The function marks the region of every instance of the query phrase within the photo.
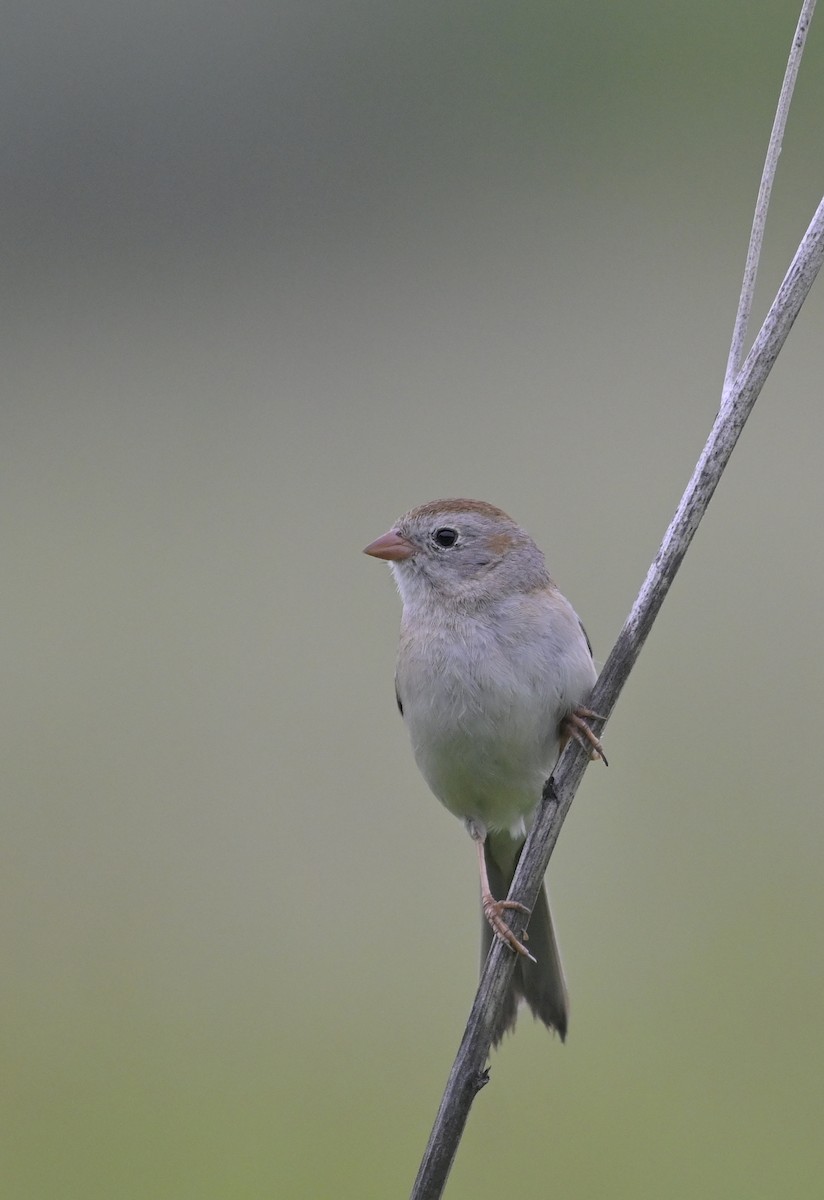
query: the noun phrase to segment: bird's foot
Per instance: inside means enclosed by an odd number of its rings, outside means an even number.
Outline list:
[[[588,752],[591,760],[600,759],[604,764],[609,765],[600,741],[588,723],[589,719],[605,721],[603,716],[588,708],[580,706],[568,715],[561,724],[561,731],[564,743],[571,738],[575,740]]]
[[[523,942],[519,939],[503,918],[503,912],[508,911],[516,911],[529,917],[531,910],[519,902],[507,900],[498,901],[488,892],[482,895],[482,910],[484,916],[497,936],[518,954],[535,962],[536,960],[524,943],[529,939],[526,931],[522,934]]]

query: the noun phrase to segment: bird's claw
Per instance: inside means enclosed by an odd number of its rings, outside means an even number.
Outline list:
[[[484,916],[497,936],[509,946],[514,952],[535,962],[537,961],[524,944],[528,939],[528,934],[524,930],[521,941],[505,921],[502,914],[507,911],[519,912],[529,917],[531,910],[519,902],[507,900],[499,901],[490,895],[482,896],[482,907]]]
[[[607,719],[590,709],[580,706],[568,715],[562,723],[562,733],[565,741],[571,738],[578,742],[589,754],[591,760],[599,759],[607,766],[608,762],[602,744],[587,722],[591,719],[603,721]]]

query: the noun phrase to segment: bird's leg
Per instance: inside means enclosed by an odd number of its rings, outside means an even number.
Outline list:
[[[588,719],[605,720],[603,716],[586,707],[580,706],[568,714],[561,724],[562,749],[570,738],[574,739],[587,751],[592,760],[599,759],[608,765],[602,744],[588,723]]]
[[[478,826],[472,821],[467,821],[467,827],[476,847],[478,858],[480,878],[482,909],[484,916],[497,936],[518,954],[536,962],[534,957],[505,922],[502,914],[507,910],[519,912],[529,917],[531,910],[519,902],[507,900],[498,900],[492,895],[489,883],[485,854],[486,829]],[[528,940],[528,935],[523,933],[524,941]]]

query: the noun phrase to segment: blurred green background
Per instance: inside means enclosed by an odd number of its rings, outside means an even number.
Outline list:
[[[488,498],[531,530],[604,659],[646,571],[715,415],[757,183],[798,5],[794,2],[385,4],[368,0],[115,5],[90,2],[8,7],[0,73],[5,239],[1,511],[5,548],[2,852],[4,1194],[17,1200],[394,1197],[408,1194],[475,988],[479,932],[475,859],[464,831],[426,792],[393,704],[392,677],[399,604],[387,572],[359,551],[411,505],[446,494]],[[526,1016],[492,1061],[492,1084],[479,1095],[447,1192],[448,1197],[808,1197],[821,1180],[822,1030],[821,598],[822,283],[795,327],[607,732],[610,770],[590,769],[552,861],[552,893],[572,991],[571,1037],[563,1048]],[[822,26],[813,29],[775,189],[759,294],[759,322],[821,194]]]

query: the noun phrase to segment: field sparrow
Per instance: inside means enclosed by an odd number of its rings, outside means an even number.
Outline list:
[[[532,912],[505,900],[524,841],[545,782],[569,736],[585,743],[594,758],[604,755],[585,718],[597,715],[581,706],[597,678],[589,642],[577,615],[549,577],[543,555],[530,536],[500,509],[481,501],[448,498],[415,507],[364,552],[389,562],[403,603],[396,676],[397,703],[408,728],[417,765],[432,791],[450,812],[463,820],[477,848],[483,916],[482,963],[496,934],[519,954],[512,986],[500,1023],[493,1033],[494,1045],[515,1022],[519,999],[524,998],[535,1016],[565,1039],[568,1019],[567,989],[544,888]],[[516,908],[527,916],[529,950],[504,921],[503,912]]]

